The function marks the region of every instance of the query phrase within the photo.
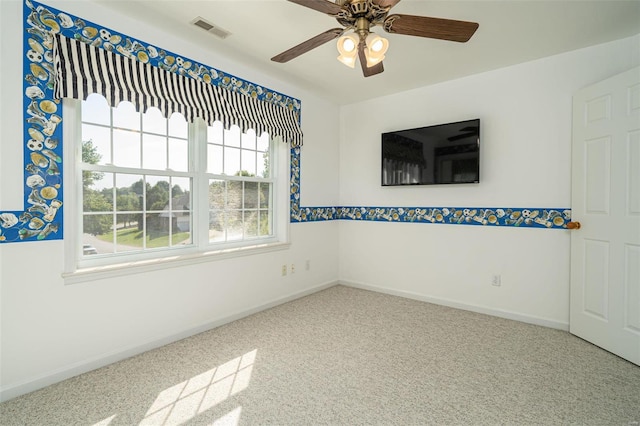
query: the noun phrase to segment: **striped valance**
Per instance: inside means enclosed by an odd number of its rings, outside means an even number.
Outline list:
[[[145,111],[152,106],[158,108],[166,118],[174,112],[179,112],[190,122],[199,117],[211,126],[216,121],[221,121],[226,129],[236,124],[243,132],[253,128],[258,135],[266,131],[273,137],[280,136],[294,146],[302,145],[302,134],[295,111],[195,79],[158,68],[147,63],[56,34],[55,38],[54,55],[56,74],[55,97],[62,98],[86,99],[89,94],[96,93],[105,97],[110,106],[117,106],[120,101],[132,102],[138,111]]]

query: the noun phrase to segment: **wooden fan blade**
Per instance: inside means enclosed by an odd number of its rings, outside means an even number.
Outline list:
[[[396,4],[400,2],[400,0],[373,0],[374,3],[381,7],[387,7],[391,8],[395,6]]]
[[[371,67],[367,67],[366,57],[364,51],[365,47],[365,43],[361,42],[359,45],[359,50],[358,54],[364,77],[367,77],[382,73],[384,70],[383,63],[381,62]]]
[[[340,36],[344,30],[343,28],[334,28],[318,35],[271,58],[272,61],[284,63],[301,55]]]
[[[389,15],[385,20],[384,25],[385,31],[392,33],[439,39],[451,41],[462,42],[467,42],[479,27],[478,23],[472,22],[419,16],[399,14]]]
[[[327,0],[289,0],[290,2],[298,4],[312,9],[329,15],[334,16],[343,10],[341,6],[337,4]]]

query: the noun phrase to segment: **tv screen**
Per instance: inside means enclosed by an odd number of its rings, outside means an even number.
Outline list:
[[[449,184],[479,183],[480,119],[473,119],[464,121],[390,132],[382,134],[382,186]]]

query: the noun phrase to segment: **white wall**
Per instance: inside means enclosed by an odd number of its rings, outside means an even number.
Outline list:
[[[571,101],[576,90],[631,68],[639,63],[640,36],[618,41],[411,91],[343,107],[341,111],[340,183],[340,203],[351,206],[529,207],[570,208]],[[344,221],[340,223],[340,282],[566,329],[569,316],[569,231],[431,224],[372,223]],[[481,183],[477,185],[449,185],[402,188],[380,186],[380,134],[387,131],[477,118],[481,118]],[[491,274],[502,274],[502,287],[491,286]]]
[[[53,241],[0,244],[0,388],[2,398],[6,399],[169,341],[199,331],[282,301],[336,283],[338,270],[337,242],[338,222],[307,224],[292,224],[290,230],[291,249],[77,284],[66,285],[61,277],[65,261],[63,241]],[[336,164],[338,154],[338,107],[289,85],[175,39],[165,39],[158,29],[146,27],[91,2],[47,2],[52,6],[172,51],[302,100],[303,130],[306,138],[301,159],[316,158],[327,164]],[[0,31],[2,67],[0,81],[2,113],[0,129],[0,210],[22,210],[22,113],[21,105],[22,93],[22,2],[17,0],[1,0]],[[307,167],[302,176],[303,197],[310,203],[338,204],[338,175],[327,180],[324,167]],[[281,265],[295,263],[297,272],[281,277]],[[305,261],[310,259],[310,271],[304,269]]]

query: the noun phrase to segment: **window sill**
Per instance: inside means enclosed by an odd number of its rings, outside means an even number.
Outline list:
[[[163,269],[181,267],[200,263],[209,262],[276,251],[289,249],[290,242],[279,242],[273,243],[250,246],[211,251],[206,251],[193,254],[169,256],[152,259],[79,269],[72,272],[66,272],[62,274],[64,280],[66,285],[141,273]]]

